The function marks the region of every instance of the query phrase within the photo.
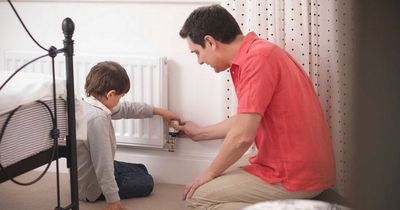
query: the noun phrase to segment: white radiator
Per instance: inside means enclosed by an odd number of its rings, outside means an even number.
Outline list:
[[[131,89],[122,100],[144,102],[159,107],[167,108],[167,71],[166,58],[162,57],[121,56],[116,57],[97,55],[74,55],[74,69],[75,93],[77,97],[84,96],[84,88],[85,78],[91,67],[101,61],[115,61],[119,63],[126,69],[131,81]],[[157,148],[163,148],[166,142],[167,134],[167,129],[161,117],[156,116],[150,119],[118,120],[113,122],[114,127],[117,139],[117,144],[131,146]],[[30,60],[37,57],[42,54],[23,52],[5,52],[5,66],[6,70],[14,71],[15,70]],[[23,72],[38,72],[51,74],[51,58],[44,58],[26,67]],[[65,77],[65,69],[64,56],[60,53],[55,60],[56,76]]]

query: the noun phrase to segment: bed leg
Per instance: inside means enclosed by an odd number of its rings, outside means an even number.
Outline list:
[[[68,114],[69,141],[67,141],[68,159],[69,164],[70,168],[70,177],[71,199],[71,204],[70,208],[73,210],[79,210],[78,188],[77,169],[77,163],[76,140],[75,113],[75,106],[74,99],[75,101],[74,90],[73,60],[74,49],[73,47],[74,41],[72,38],[74,31],[74,25],[73,21],[69,18],[65,18],[62,23],[62,28],[65,38],[63,42],[64,44],[64,53],[66,61],[67,100]]]

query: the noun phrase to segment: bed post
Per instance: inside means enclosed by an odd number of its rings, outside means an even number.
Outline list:
[[[79,210],[78,190],[77,175],[77,162],[76,139],[76,134],[75,111],[75,106],[74,99],[75,101],[74,90],[73,60],[74,49],[73,47],[74,41],[72,40],[72,36],[74,32],[75,27],[73,21],[69,18],[65,18],[62,23],[62,28],[65,39],[63,40],[64,46],[64,53],[66,61],[66,78],[67,96],[68,118],[68,128],[69,132],[67,138],[67,164],[70,169],[71,207],[71,209],[75,210]]]

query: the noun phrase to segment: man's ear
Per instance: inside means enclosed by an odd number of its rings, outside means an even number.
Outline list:
[[[205,43],[206,47],[208,44],[211,48],[211,49],[215,50],[217,46],[217,40],[216,40],[210,35],[206,35],[204,38]]]
[[[111,90],[107,92],[106,97],[108,99],[111,97],[116,95],[116,91],[115,90]]]

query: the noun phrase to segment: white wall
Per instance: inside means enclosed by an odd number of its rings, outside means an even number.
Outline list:
[[[168,1],[133,0],[117,1],[14,1],[15,6],[26,25],[33,35],[41,45],[48,47],[53,45],[61,49],[63,37],[61,29],[61,22],[66,17],[70,17],[75,23],[75,54],[86,53],[94,54],[119,55],[131,54],[164,56],[168,57],[169,79],[169,108],[179,114],[186,120],[192,120],[201,125],[212,123],[222,120],[228,114],[226,96],[226,80],[228,73],[215,74],[210,67],[198,65],[195,55],[190,54],[185,41],[180,38],[178,34],[183,22],[193,9],[216,1],[186,0]],[[163,151],[157,151],[126,148],[118,148],[117,159],[132,162],[141,162],[147,165],[157,181],[162,182],[183,184],[188,182],[197,174],[206,168],[218,150],[221,141],[198,143],[193,142],[188,139],[178,139],[176,152],[170,153]],[[0,5],[0,68],[5,68],[3,59],[5,51],[40,51],[28,37],[7,3],[3,1]]]

